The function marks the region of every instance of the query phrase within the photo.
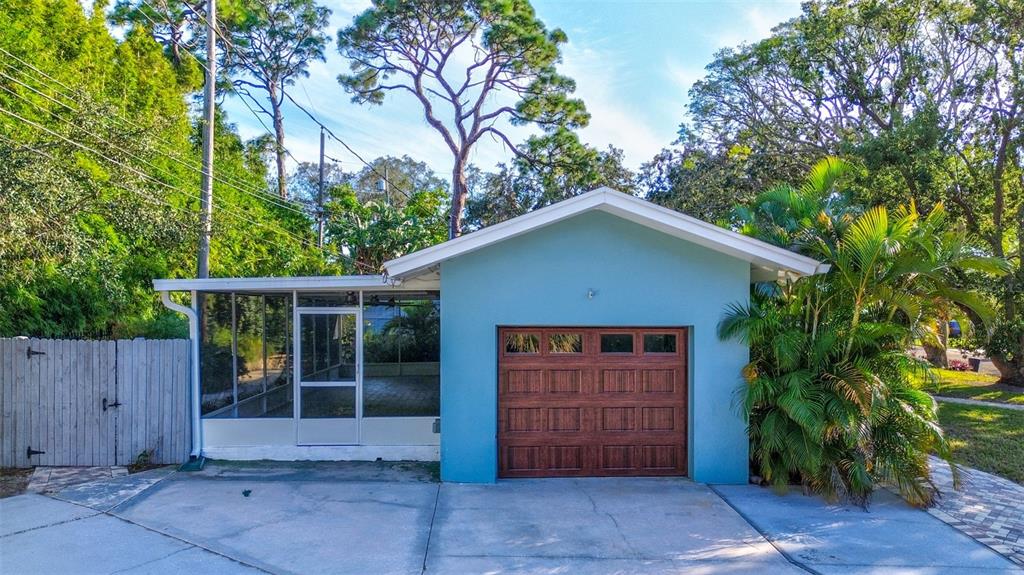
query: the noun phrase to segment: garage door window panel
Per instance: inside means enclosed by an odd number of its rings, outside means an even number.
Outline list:
[[[602,354],[632,354],[634,349],[634,335],[626,333],[602,333],[600,336],[600,350]]]
[[[583,353],[583,337],[581,333],[550,333],[547,338],[548,342],[548,351],[551,354],[566,355],[577,355]]]
[[[525,354],[539,354],[540,350],[540,336],[536,333],[521,333],[513,332],[507,334],[505,338],[505,353],[514,355]]]
[[[649,333],[643,335],[643,350],[645,354],[675,354],[677,350],[677,343],[675,334],[665,333]]]

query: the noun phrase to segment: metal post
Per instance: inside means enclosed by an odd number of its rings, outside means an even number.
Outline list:
[[[216,0],[207,0],[207,66],[204,93],[203,135],[202,184],[200,202],[200,231],[198,255],[197,278],[209,278],[209,264],[210,242],[212,226],[213,188],[213,160],[214,138],[215,103],[216,61]]]
[[[325,232],[324,223],[324,173],[325,167],[324,163],[325,153],[325,130],[321,125],[320,134],[319,178],[318,183],[318,210],[317,214],[318,222],[318,247],[322,248],[324,244],[324,236]]]

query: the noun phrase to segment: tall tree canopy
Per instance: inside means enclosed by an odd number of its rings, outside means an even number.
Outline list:
[[[447,189],[447,182],[441,178],[425,163],[405,155],[401,157],[383,156],[371,161],[354,174],[351,183],[354,191],[361,200],[375,199],[399,207],[405,204],[411,194],[418,191],[434,191]]]
[[[225,23],[232,43],[226,52],[224,69],[234,90],[242,97],[246,97],[272,121],[275,141],[276,184],[279,197],[287,198],[286,153],[283,105],[286,95],[284,90],[299,78],[308,76],[308,67],[311,62],[324,59],[324,52],[330,37],[323,32],[328,23],[331,11],[310,0],[242,0],[232,19]],[[263,96],[254,97],[251,90],[259,91]]]
[[[189,117],[185,97],[192,88],[181,84],[168,52],[142,27],[130,27],[119,41],[107,30],[101,5],[88,16],[78,0],[14,0],[0,4],[0,223],[0,335],[90,336],[182,335],[182,321],[160,305],[150,283],[154,277],[193,277],[199,200],[199,131]],[[312,244],[310,221],[264,192],[266,167],[225,121],[218,117],[214,225],[211,258],[215,275],[312,274],[333,270]]]
[[[556,71],[561,45],[567,37],[560,29],[548,30],[526,0],[443,0],[429,3],[416,0],[374,0],[373,6],[357,17],[352,25],[338,32],[338,51],[351,61],[351,74],[339,74],[339,82],[352,94],[354,102],[380,104],[389,92],[409,93],[422,107],[426,121],[437,132],[453,157],[449,237],[461,234],[463,211],[468,196],[467,173],[470,152],[481,137],[489,135],[503,142],[519,156],[528,159],[528,152],[516,146],[505,133],[507,123],[537,125],[546,133],[558,133],[586,125],[589,117],[581,100],[570,98],[576,83]]]
[[[805,3],[802,16],[778,27],[770,38],[734,49],[723,50],[708,67],[708,75],[691,90],[692,130],[718,151],[744,147],[770,161],[756,167],[775,181],[788,179],[795,165],[809,165],[826,153],[851,157],[866,168],[854,189],[859,202],[894,206],[911,198],[924,208],[941,203],[981,241],[979,249],[1012,260],[1016,270],[991,285],[1002,302],[1002,321],[1013,325],[1024,302],[1021,237],[1024,233],[1024,76],[1024,4],[1010,0],[863,0],[855,2],[830,0]],[[1016,351],[1004,349],[993,356],[1006,378],[1024,381],[1024,326],[1004,341],[1016,341]]]
[[[562,138],[552,135],[528,140],[526,146],[532,161],[517,157],[509,164],[499,164],[497,172],[489,173],[472,170],[469,179],[471,192],[466,209],[466,224],[471,229],[477,229],[506,220],[606,185],[626,193],[634,193],[634,174],[623,165],[623,155],[620,149],[610,147],[603,151],[581,144],[572,135]]]
[[[399,207],[380,197],[362,200],[350,183],[332,188],[330,201],[327,205],[327,231],[328,245],[346,260],[347,264],[362,274],[382,274],[383,262],[444,241],[447,231],[447,192],[442,188],[414,190]]]

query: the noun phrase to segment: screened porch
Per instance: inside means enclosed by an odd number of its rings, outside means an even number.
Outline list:
[[[440,323],[439,292],[431,286],[400,288],[372,275],[334,278],[297,278],[162,280],[160,291],[192,291],[196,309],[199,371],[198,390],[203,452],[209,456],[298,459],[385,457],[434,458],[439,440],[440,376]],[[360,446],[429,447],[425,450],[388,452],[353,450]]]

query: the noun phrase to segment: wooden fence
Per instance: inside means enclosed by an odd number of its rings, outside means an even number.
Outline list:
[[[142,339],[107,341],[3,338],[0,344],[0,467],[27,467],[39,465],[72,466],[103,466],[132,464],[142,453],[149,453],[149,461],[156,463],[178,463],[187,459],[190,447],[190,429],[188,413],[189,340],[148,340]]]

